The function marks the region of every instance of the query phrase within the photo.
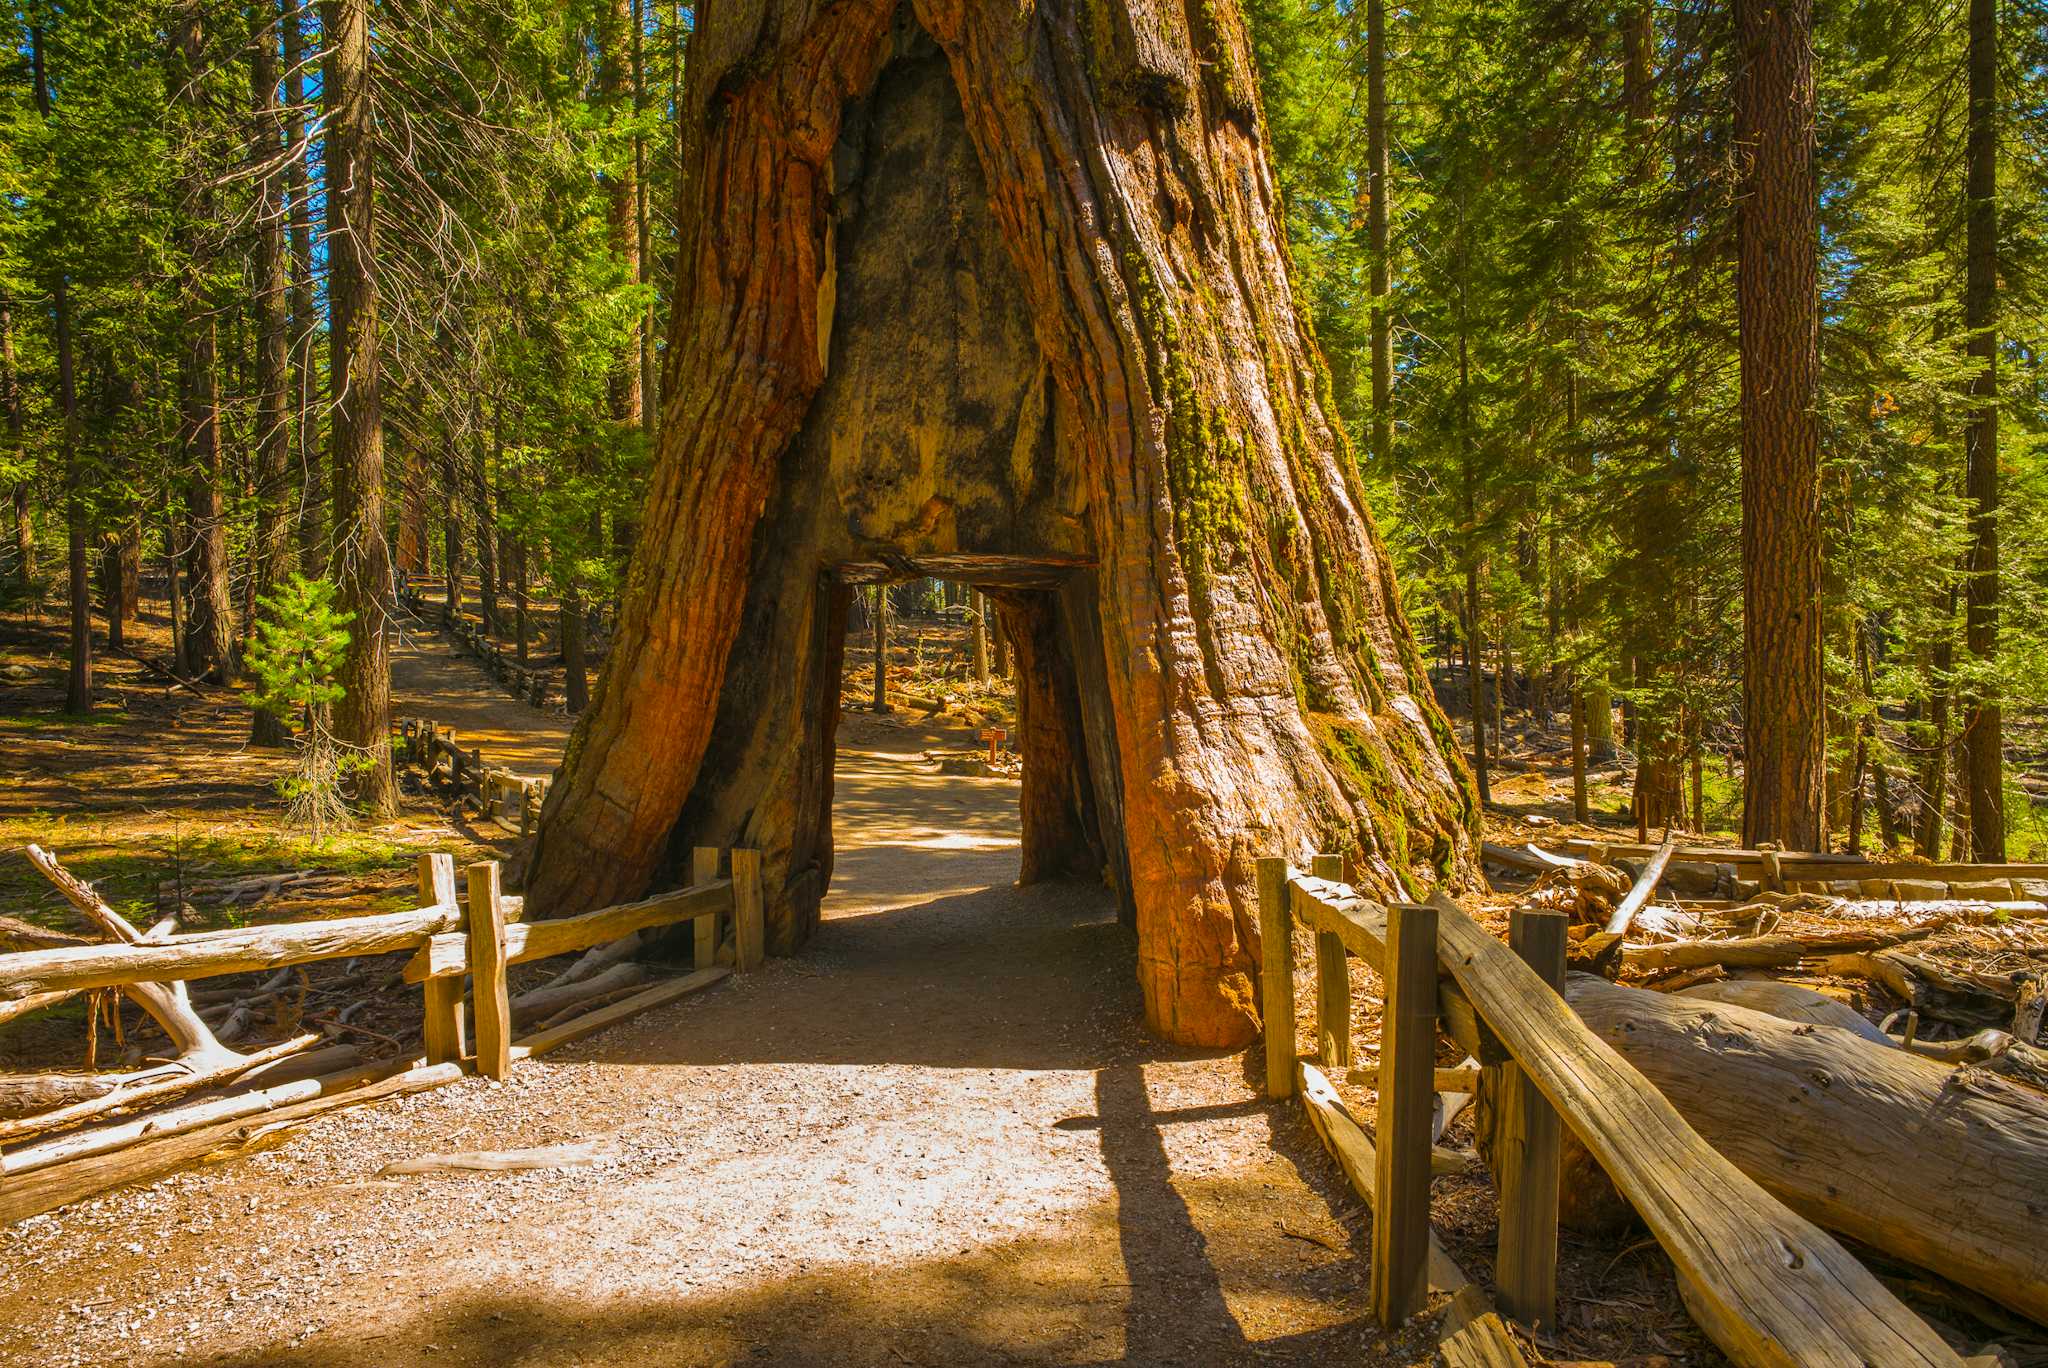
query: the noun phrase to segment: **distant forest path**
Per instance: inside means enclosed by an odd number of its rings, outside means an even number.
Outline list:
[[[1018,890],[1015,781],[936,774],[925,749],[974,746],[972,731],[848,714],[839,755],[837,868],[821,931],[804,951],[517,1068],[503,1085],[479,1080],[311,1121],[274,1150],[109,1195],[0,1232],[0,1362],[294,1365],[489,1364],[1399,1364],[1429,1361],[1426,1330],[1388,1343],[1371,1324],[1366,1294],[1366,1222],[1296,1108],[1262,1101],[1240,1056],[1169,1051],[1141,1032],[1130,934],[1102,889],[1061,884]],[[396,708],[451,721],[496,761],[523,736],[541,753],[560,744],[562,721],[481,693],[439,640],[422,636],[394,657]],[[383,1176],[386,1165],[428,1154],[571,1143],[592,1145],[595,1164],[526,1172]]]
[[[459,745],[482,748],[487,765],[500,765],[526,775],[546,775],[559,763],[574,721],[511,696],[474,658],[457,654],[451,641],[432,627],[400,612],[391,654],[392,716],[432,719],[438,726],[456,728]]]

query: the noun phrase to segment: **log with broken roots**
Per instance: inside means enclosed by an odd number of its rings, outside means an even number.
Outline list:
[[[183,982],[167,984],[137,983],[123,985],[122,990],[153,1017],[178,1049],[180,1060],[198,1072],[239,1062],[245,1056],[221,1044],[192,1006]],[[143,944],[156,934],[144,935],[103,900],[90,887],[63,868],[54,854],[32,843],[25,849],[30,862],[49,879],[75,908],[115,940],[130,944]],[[27,995],[48,1005],[67,995],[60,991]]]
[[[2048,1096],[1976,1069],[1957,1069],[1874,1043],[1847,1030],[1781,1019],[1741,1007],[1621,986],[1574,974],[1565,995],[1588,1025],[1652,1081],[1697,1131],[1747,1175],[1814,1222],[1961,1283],[2040,1323],[2048,1322],[2048,1110]]]

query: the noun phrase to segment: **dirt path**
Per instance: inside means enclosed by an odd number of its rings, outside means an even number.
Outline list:
[[[534,707],[508,694],[474,659],[454,655],[449,640],[400,614],[403,628],[393,642],[391,667],[393,717],[428,717],[441,727],[455,727],[460,745],[481,748],[487,763],[531,775],[547,775],[559,762],[572,724],[567,717]]]
[[[1242,1057],[1169,1053],[1138,1030],[1130,936],[1099,889],[1015,888],[1014,785],[1002,780],[936,776],[917,755],[937,734],[861,718],[849,725],[840,767],[840,863],[823,928],[807,951],[518,1069],[506,1085],[470,1079],[436,1093],[310,1123],[280,1149],[104,1198],[0,1233],[0,1361],[45,1363],[440,1364],[1410,1363],[1428,1359],[1420,1338],[1385,1346],[1365,1312],[1363,1221],[1295,1109],[1269,1108],[1246,1082]],[[594,1167],[519,1174],[377,1178],[385,1163],[434,1151],[522,1146],[597,1139],[613,1156]]]

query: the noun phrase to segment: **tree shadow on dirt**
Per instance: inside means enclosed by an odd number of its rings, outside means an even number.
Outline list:
[[[1258,1111],[1269,1105],[1257,1099],[1214,1107],[1154,1111],[1141,1064],[1126,1061],[1096,1072],[1097,1113],[1064,1128],[1098,1130],[1116,1198],[1073,1213],[1056,1235],[1018,1239],[886,1266],[804,1265],[801,1250],[786,1251],[796,1271],[733,1289],[686,1290],[720,1273],[679,1258],[670,1295],[645,1295],[645,1264],[630,1270],[634,1292],[600,1303],[518,1279],[493,1287],[491,1269],[479,1269],[477,1293],[373,1325],[344,1319],[300,1344],[258,1348],[216,1362],[288,1366],[483,1363],[513,1366],[612,1363],[834,1365],[964,1364],[1187,1365],[1395,1364],[1427,1361],[1426,1327],[1388,1342],[1364,1314],[1363,1263],[1339,1248],[1252,1258],[1247,1233],[1269,1235],[1277,1214],[1270,1183],[1253,1176],[1175,1178],[1161,1127]],[[1191,1198],[1223,1241],[1210,1240],[1194,1217]],[[1248,1307],[1259,1323],[1249,1332],[1239,1317]],[[1121,1278],[1102,1276],[1120,1260]]]

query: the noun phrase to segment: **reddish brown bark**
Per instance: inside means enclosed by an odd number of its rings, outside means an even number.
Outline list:
[[[829,875],[829,685],[833,614],[820,577],[837,563],[971,551],[1027,563],[1070,557],[1058,609],[1113,876],[1135,919],[1148,1024],[1180,1042],[1238,1045],[1257,1028],[1252,861],[1264,854],[1351,849],[1368,884],[1390,895],[1472,872],[1474,805],[1449,727],[1434,704],[1287,278],[1272,176],[1260,145],[1249,45],[1233,4],[1204,5],[1192,32],[1179,14],[1054,2],[1025,12],[924,0],[892,30],[886,0],[821,9],[771,2],[744,12],[708,8],[693,39],[686,105],[681,243],[658,456],[610,662],[549,798],[528,887],[531,908],[553,914],[639,894],[680,845],[747,842],[767,851],[771,940],[780,949],[801,938]],[[953,271],[903,269],[950,233]]]
[[[338,607],[352,616],[348,643],[337,678],[345,692],[332,711],[336,738],[359,749],[369,763],[357,776],[357,799],[374,818],[395,811],[396,793],[389,744],[390,708],[388,613],[393,581],[384,525],[384,456],[381,405],[381,365],[375,269],[375,124],[370,98],[370,45],[367,0],[327,0],[322,11],[328,44],[324,96],[327,112],[330,375],[336,398],[331,420],[333,535]]]
[[[1966,318],[1969,354],[1980,363],[1969,390],[1978,407],[1965,434],[1971,536],[1965,596],[1966,644],[1970,656],[1991,679],[1971,692],[1962,730],[1973,858],[1983,863],[2006,860],[2001,706],[1995,679],[1999,654],[1999,500],[1997,377],[1997,0],[1971,0],[1969,26],[1969,124],[1967,138]]]
[[[253,556],[255,572],[244,630],[251,632],[261,599],[281,587],[294,570],[290,500],[295,491],[290,469],[289,362],[289,321],[286,258],[287,217],[282,171],[270,168],[257,184],[256,300],[258,319],[256,468],[257,520]],[[283,139],[278,110],[279,69],[276,28],[266,22],[253,37],[251,68],[254,161],[261,167],[276,168],[283,153]],[[254,744],[279,747],[289,739],[285,722],[267,710],[257,709],[253,717],[251,739]]]
[[[1790,850],[1816,850],[1823,839],[1824,737],[1817,391],[1818,369],[1817,216],[1811,0],[1737,0],[1736,142],[1745,167],[1738,215],[1745,608],[1744,734],[1746,843],[1778,842]]]
[[[1061,642],[1053,595],[1043,592],[1002,596],[996,603],[1007,631],[1017,650],[1018,749],[1025,760],[1020,798],[1020,885],[1069,877],[1101,877],[1105,864],[1093,782],[1088,770],[1086,734],[1077,679],[1065,643]]]

